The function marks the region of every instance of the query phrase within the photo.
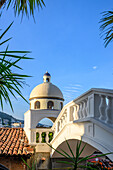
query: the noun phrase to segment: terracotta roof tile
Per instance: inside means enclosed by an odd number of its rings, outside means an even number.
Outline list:
[[[32,153],[33,153],[33,148],[30,147],[28,143],[28,140],[24,131],[23,128],[0,128],[0,155],[4,155],[2,154],[9,155],[28,155]]]

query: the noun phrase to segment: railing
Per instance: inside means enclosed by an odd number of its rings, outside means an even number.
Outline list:
[[[32,144],[43,143],[50,143],[53,137],[53,132],[51,128],[35,128],[37,129],[32,129],[31,132],[31,137],[32,141],[31,142]]]
[[[89,118],[92,117],[101,121],[112,126],[113,124],[113,90],[103,89],[98,89],[94,88],[96,89],[92,89],[83,94],[71,102],[64,106],[64,107],[57,118],[52,128],[54,131],[54,136],[56,136],[62,129],[66,124],[71,123],[76,120],[80,120],[85,118]]]

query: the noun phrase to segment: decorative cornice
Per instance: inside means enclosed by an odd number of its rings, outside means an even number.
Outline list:
[[[59,97],[52,97],[42,96],[40,97],[35,97],[29,98],[29,100],[36,99],[51,99],[60,100],[64,101],[64,99]]]

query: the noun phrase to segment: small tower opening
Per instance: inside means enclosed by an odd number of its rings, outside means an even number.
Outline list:
[[[48,78],[47,77],[46,82],[49,82],[51,80]]]
[[[51,79],[51,75],[47,72],[46,72],[43,77],[43,81],[46,82],[48,82],[49,83]]]
[[[50,109],[54,109],[54,105],[53,101],[49,101],[47,104],[47,108]]]
[[[40,102],[38,101],[35,102],[35,107],[33,108],[37,109],[40,109]]]
[[[62,111],[63,106],[63,102],[60,102],[60,108]]]

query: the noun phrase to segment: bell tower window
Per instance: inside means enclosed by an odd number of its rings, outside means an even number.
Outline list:
[[[46,72],[43,77],[44,84],[46,81],[46,83],[50,82],[51,79],[51,75],[47,72]]]
[[[47,108],[50,109],[54,109],[54,103],[51,101],[50,100],[47,104]]]
[[[46,78],[46,82],[50,82],[49,78]]]
[[[63,107],[63,103],[61,101],[60,103],[60,109],[64,108]]]
[[[40,109],[40,103],[41,102],[37,101],[35,103],[35,109]]]

